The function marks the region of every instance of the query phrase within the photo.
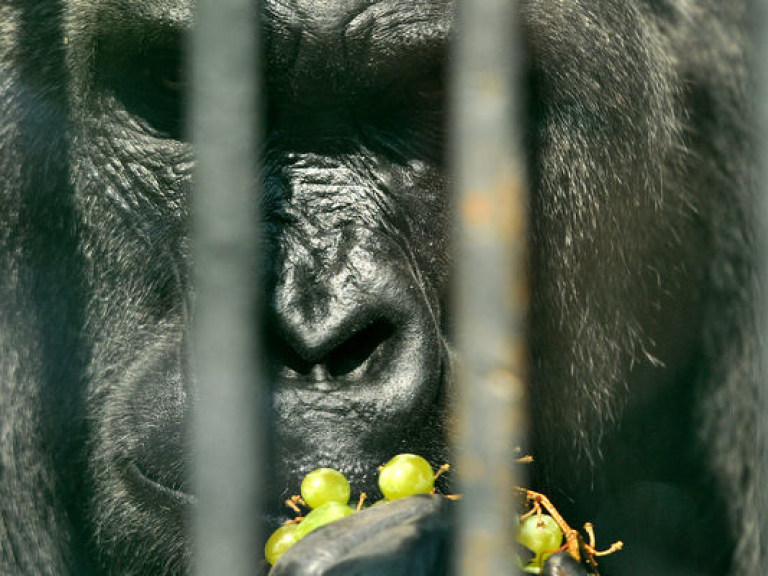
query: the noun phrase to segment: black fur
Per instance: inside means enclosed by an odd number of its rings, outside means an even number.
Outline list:
[[[532,486],[548,493],[572,523],[595,520],[601,542],[623,538],[628,549],[600,562],[603,574],[760,574],[755,497],[757,345],[754,326],[753,181],[745,4],[740,0],[522,0],[521,7],[527,51],[528,169],[531,184],[533,289],[532,330]],[[0,5],[0,574],[185,574],[191,556],[184,524],[194,498],[187,489],[185,431],[192,388],[184,367],[190,299],[189,194],[193,158],[183,130],[182,47],[191,22],[187,0],[8,0]],[[396,452],[418,451],[437,464],[449,459],[446,436],[452,357],[449,302],[451,216],[445,163],[446,59],[452,24],[449,0],[322,1],[270,0],[265,3],[267,124],[264,213],[268,229],[266,334],[273,377],[274,455],[268,499],[278,504],[310,468],[330,464],[349,474],[354,486],[374,491],[375,467]],[[429,574],[437,521],[422,554],[408,552]],[[371,565],[361,547],[351,568]],[[400,556],[389,573],[409,573]]]

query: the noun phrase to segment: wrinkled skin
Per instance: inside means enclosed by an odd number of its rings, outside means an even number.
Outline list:
[[[548,494],[573,525],[595,521],[601,545],[622,538],[628,550],[600,561],[603,575],[757,574],[760,561],[754,499],[756,349],[751,308],[753,285],[748,111],[741,1],[625,0],[521,1],[528,66],[525,84],[532,251],[531,386],[530,486]],[[185,368],[190,294],[189,197],[194,156],[181,128],[184,78],[179,76],[182,42],[192,23],[187,0],[8,0],[0,10],[0,574],[187,574],[191,550],[184,522],[195,502],[186,477],[185,427],[195,386]],[[329,1],[271,0],[265,4],[267,125],[263,212],[267,231],[265,336],[271,370],[273,462],[266,501],[279,504],[315,466],[334,466],[348,475],[355,489],[375,493],[375,469],[394,453],[414,450],[438,464],[450,459],[446,440],[453,357],[450,335],[451,217],[445,159],[447,42],[452,33],[451,8],[444,0]],[[396,506],[384,507],[375,530],[389,546],[377,548],[360,537],[341,548],[331,530],[315,533],[292,552],[290,574],[309,573],[322,550],[333,549],[325,574],[439,574],[445,568],[451,515],[427,497],[408,504],[414,515],[401,523]],[[583,569],[559,556],[546,573],[575,576]],[[339,526],[353,536],[369,517],[352,516]]]

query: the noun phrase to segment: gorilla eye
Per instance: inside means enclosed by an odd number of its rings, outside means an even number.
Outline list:
[[[414,111],[424,113],[433,113],[442,112],[445,104],[445,79],[444,70],[438,67],[429,70],[421,76],[411,79],[407,85],[403,86],[401,91],[402,97],[401,105],[405,105]]]
[[[444,156],[443,151],[446,127],[446,103],[445,76],[443,68],[435,66],[409,75],[400,75],[365,101],[365,109],[358,112],[365,130],[366,143],[371,149],[384,151],[392,157],[407,158],[414,157],[423,158],[432,162],[441,163]]]
[[[102,53],[100,70],[107,89],[111,90],[127,111],[144,122],[149,129],[160,136],[181,140],[183,109],[187,85],[182,62],[181,51],[174,48],[142,46],[134,51],[124,49],[119,53]]]
[[[159,77],[159,79],[162,85],[166,90],[180,93],[187,88],[187,84],[184,78],[182,69],[179,67],[175,69],[167,71]]]

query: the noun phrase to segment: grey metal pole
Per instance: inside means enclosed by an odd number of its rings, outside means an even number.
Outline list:
[[[752,27],[752,37],[754,44],[752,52],[752,70],[755,75],[756,92],[754,101],[757,118],[756,158],[757,162],[756,187],[757,240],[759,263],[759,299],[757,304],[759,333],[761,338],[762,352],[760,371],[759,404],[757,418],[757,456],[759,460],[756,464],[758,474],[757,483],[758,491],[757,498],[759,525],[758,530],[759,546],[758,557],[764,562],[768,557],[768,2],[764,0],[753,0],[749,4]]]
[[[194,280],[195,289],[193,362],[197,394],[193,436],[195,449],[194,486],[197,503],[194,529],[196,573],[201,576],[252,576],[261,555],[260,523],[261,465],[264,435],[259,431],[263,406],[257,362],[258,291],[255,286],[257,254],[257,119],[258,85],[257,66],[257,3],[253,0],[198,0],[192,51],[191,128],[197,159],[193,204]]]
[[[459,240],[457,250],[457,343],[459,354],[460,404],[457,464],[462,498],[458,539],[458,573],[465,575],[509,575],[513,570],[512,544],[516,533],[514,510],[518,499],[512,487],[520,482],[514,450],[523,440],[525,416],[525,385],[528,369],[527,329],[528,286],[527,209],[521,130],[521,99],[515,91],[519,84],[521,59],[516,28],[518,5],[512,0],[459,0],[452,87],[453,105],[453,162],[457,192],[456,210],[459,222]]]

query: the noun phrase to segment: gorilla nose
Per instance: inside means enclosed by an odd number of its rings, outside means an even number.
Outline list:
[[[359,278],[352,280],[348,277],[307,284],[305,275],[302,280],[287,281],[276,289],[268,316],[267,345],[279,383],[321,390],[333,390],[352,385],[400,385],[414,377],[423,379],[423,370],[432,370],[436,346],[434,340],[436,332],[421,293],[414,284],[384,270],[375,281],[369,282]]]
[[[315,388],[334,388],[369,375],[375,367],[375,360],[390,348],[390,340],[397,330],[392,321],[384,317],[377,317],[364,310],[352,308],[338,311],[329,318],[320,322],[293,314],[290,318],[283,315],[275,345],[275,358],[280,365],[281,377],[304,381]]]

